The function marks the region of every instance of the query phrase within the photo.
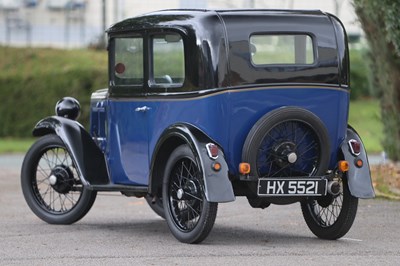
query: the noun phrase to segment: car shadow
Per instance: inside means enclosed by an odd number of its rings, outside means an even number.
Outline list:
[[[267,245],[297,245],[295,244],[319,245],[323,242],[327,242],[327,240],[322,240],[312,235],[307,235],[307,232],[301,235],[297,232],[287,232],[259,229],[225,225],[216,223],[209,235],[201,244],[208,245],[223,245],[227,246],[246,245],[250,246]],[[83,223],[75,224],[75,226],[81,226],[85,230],[89,230],[96,234],[102,234],[106,233],[108,235],[113,234],[124,237],[135,238],[141,238],[143,237],[166,241],[177,241],[172,235],[165,220],[161,219],[148,219],[139,221],[134,219],[129,221],[119,222],[89,223]],[[349,242],[337,240],[343,245]],[[334,243],[338,241],[330,241]]]

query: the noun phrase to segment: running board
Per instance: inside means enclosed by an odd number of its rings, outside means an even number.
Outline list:
[[[90,185],[86,187],[90,190],[99,191],[119,191],[117,192],[127,191],[137,193],[147,193],[148,191],[148,186],[137,186],[119,185],[112,184],[110,185]]]

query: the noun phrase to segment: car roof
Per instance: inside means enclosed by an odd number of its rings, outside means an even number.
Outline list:
[[[331,15],[318,10],[308,10],[262,9],[219,9],[215,10],[205,9],[166,9],[143,14],[129,18],[116,23],[109,28],[106,32],[118,32],[160,26],[172,26],[172,22],[179,27],[179,21],[194,21],[202,17],[215,17],[231,15],[232,16],[277,16],[306,16],[311,17],[326,16]]]

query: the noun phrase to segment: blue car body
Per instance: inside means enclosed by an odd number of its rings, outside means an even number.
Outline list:
[[[113,100],[108,100],[103,103],[107,108],[107,114],[100,123],[104,123],[107,116],[108,131],[107,142],[104,146],[112,182],[118,184],[147,186],[149,182],[149,172],[151,159],[154,155],[155,147],[163,132],[171,125],[178,123],[185,123],[196,126],[222,147],[230,170],[233,175],[239,175],[237,167],[241,161],[242,148],[246,137],[252,126],[265,114],[272,110],[285,106],[295,106],[304,108],[314,113],[321,119],[328,130],[330,138],[330,168],[334,168],[337,162],[338,150],[345,137],[348,115],[349,93],[346,89],[319,86],[311,87],[288,87],[269,87],[227,90],[216,95],[212,94],[194,99],[186,99],[154,100],[150,99],[133,101]],[[142,106],[148,106],[150,110],[146,113],[134,113],[133,110]]]

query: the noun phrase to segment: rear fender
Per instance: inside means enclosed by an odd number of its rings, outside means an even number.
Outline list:
[[[45,118],[38,122],[33,131],[33,135],[37,137],[49,134],[57,134],[65,144],[76,166],[82,182],[85,186],[90,188],[91,185],[101,185],[110,183],[105,160],[103,154],[93,140],[88,132],[84,129],[82,125],[76,121],[57,116],[53,116]]]
[[[200,165],[201,172],[204,178],[205,188],[205,194],[208,202],[229,202],[235,200],[232,185],[229,179],[228,172],[228,166],[221,148],[220,147],[218,157],[215,161],[209,157],[207,152],[206,145],[211,142],[218,145],[215,141],[213,141],[202,131],[191,125],[179,123],[171,126],[165,130],[158,142],[154,151],[151,164],[150,187],[151,194],[160,195],[161,186],[163,181],[165,166],[169,156],[174,149],[180,145],[185,144],[189,145],[196,159],[198,165]],[[212,164],[218,161],[221,165],[221,170],[217,172],[212,169]]]
[[[344,158],[350,165],[348,173],[347,171],[349,189],[351,193],[354,197],[361,198],[371,198],[375,197],[371,176],[367,154],[361,139],[357,132],[350,126],[348,126],[345,141],[342,143],[341,148]],[[354,139],[361,143],[361,153],[357,156],[353,155],[350,150],[349,144],[348,144],[351,139]],[[355,166],[355,159],[360,159],[364,162],[362,167]]]

